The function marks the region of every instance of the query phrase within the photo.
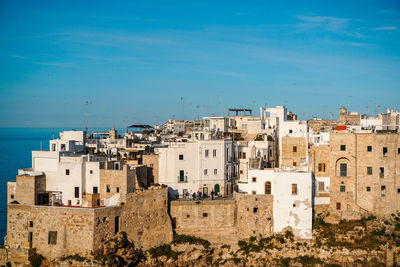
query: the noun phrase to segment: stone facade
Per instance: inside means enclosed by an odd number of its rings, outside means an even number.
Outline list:
[[[159,175],[158,177],[159,171],[159,162],[158,155],[156,154],[144,154],[143,157],[143,165],[146,165],[147,167],[148,173],[148,177],[150,184],[155,184],[159,183]]]
[[[331,135],[331,142],[329,174],[331,178],[331,209],[339,211],[350,211],[359,209],[372,212],[380,215],[393,213],[400,209],[400,156],[399,152],[400,144],[400,134],[396,133],[371,133],[367,134],[345,133],[335,133]]]
[[[301,163],[305,163],[307,158],[307,142],[306,138],[298,137],[283,137],[282,140],[281,163],[282,168],[283,167],[287,167],[300,166]]]
[[[34,176],[26,175],[17,175],[16,180],[15,200],[22,204],[34,205],[39,203],[39,194],[42,194],[46,192],[46,179],[45,175],[38,175]]]
[[[172,242],[173,238],[173,235],[171,219],[168,213],[168,188],[152,188],[132,194],[128,194],[126,204],[122,207],[120,222],[121,230],[127,233],[128,238],[135,243],[135,245],[144,249],[148,249],[152,247]]]
[[[128,238],[134,242],[135,246],[146,249],[171,242],[173,237],[172,226],[167,210],[167,188],[155,188],[141,192],[128,194],[126,205],[108,207],[92,208],[62,207],[31,205],[8,204],[7,230],[6,245],[10,248],[35,248],[37,252],[43,255],[50,260],[69,255],[78,254],[82,256],[88,256],[94,251],[101,248],[103,242],[112,238],[117,232],[122,231],[127,233]]]
[[[127,165],[123,164],[117,169],[100,169],[100,197],[104,205],[115,205],[119,203],[126,202],[126,194],[134,192],[135,189],[144,188],[148,188],[147,173],[147,166],[137,166],[131,167]]]
[[[273,231],[273,196],[269,195],[262,196],[258,195],[251,195],[235,194],[235,199],[217,200],[187,201],[171,201],[171,214],[175,227],[177,233],[197,236],[210,241],[215,244],[237,244],[238,240],[250,238],[250,236],[265,235],[270,235]]]
[[[258,195],[236,194],[237,212],[237,222],[238,236],[239,240],[244,239],[261,234],[263,236],[268,236],[273,234],[273,195]]]

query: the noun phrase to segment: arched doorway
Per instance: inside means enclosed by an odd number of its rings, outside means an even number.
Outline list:
[[[271,194],[271,181],[270,183],[269,181],[265,183],[265,194]]]
[[[215,184],[214,189],[215,194],[218,194],[220,190],[220,188],[219,184]]]

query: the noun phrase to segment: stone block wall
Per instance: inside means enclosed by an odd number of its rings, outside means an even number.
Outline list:
[[[236,244],[240,240],[259,235],[267,236],[273,233],[273,195],[253,195],[235,194],[235,199],[221,200],[185,201],[171,201],[171,215],[176,227],[176,233],[197,236],[210,241],[215,244]]]
[[[8,207],[6,244],[11,248],[36,248],[38,253],[42,254],[51,259],[76,253],[83,255],[89,255],[93,248],[94,213],[94,209],[41,206],[37,206],[14,204],[9,204]],[[29,236],[31,232],[31,243]]]
[[[289,167],[296,166],[300,166],[300,162],[301,163],[306,161],[307,151],[307,145],[306,138],[294,137],[283,137],[282,140],[282,145],[281,160],[282,158],[281,166]]]
[[[144,154],[143,157],[143,165],[146,165],[147,167],[148,172],[148,176],[150,183],[155,184],[159,183],[159,159],[157,154]]]
[[[217,244],[229,244],[238,242],[237,227],[237,213],[235,200],[231,199],[229,200],[213,200],[191,201],[171,201],[171,216],[175,225],[175,229],[177,233],[197,236]]]
[[[121,208],[120,227],[121,231],[127,232],[128,239],[132,240],[137,246],[146,249],[164,244],[169,243],[173,240],[173,234],[171,218],[168,213],[168,193],[167,188],[156,187],[152,187],[142,192],[138,192],[126,195],[126,204]]]
[[[237,212],[237,221],[238,239],[245,239],[251,236],[256,236],[260,234],[263,236],[270,236],[273,232],[273,195],[258,195],[236,194]]]

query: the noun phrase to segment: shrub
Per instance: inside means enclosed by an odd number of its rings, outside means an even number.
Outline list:
[[[33,267],[40,267],[43,259],[44,259],[42,255],[40,254],[34,254],[30,256],[29,256],[28,260],[30,261]]]
[[[198,237],[185,235],[181,235],[177,234],[177,236],[176,234],[172,243],[175,244],[181,244],[186,243],[200,245],[207,249],[209,248],[211,244],[209,241]]]
[[[73,260],[77,261],[82,262],[86,260],[86,258],[79,256],[81,255],[75,254],[73,255],[65,256],[61,258],[61,261],[69,261]]]
[[[149,252],[153,258],[156,258],[162,256],[166,256],[168,260],[169,259],[171,258],[175,260],[178,258],[178,254],[176,251],[172,250],[171,246],[169,244],[167,245],[163,245],[156,247],[150,249]]]

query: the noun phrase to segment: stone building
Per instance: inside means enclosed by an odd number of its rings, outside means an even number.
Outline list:
[[[368,211],[380,215],[393,213],[400,210],[400,161],[400,134],[388,132],[368,133],[354,133],[343,131],[339,132],[331,133],[330,144],[328,147],[311,148],[312,164],[316,177],[322,176],[330,177],[330,210],[335,211],[342,215],[356,211]],[[325,168],[320,168],[321,164],[325,164]]]
[[[126,195],[127,201],[125,205],[117,206],[91,208],[33,205],[12,203],[8,204],[6,247],[10,250],[17,249],[23,250],[35,247],[37,253],[43,254],[47,259],[52,260],[64,256],[78,254],[82,256],[88,256],[102,246],[103,242],[113,238],[115,234],[121,231],[126,232],[128,239],[133,241],[137,247],[145,249],[171,242],[173,237],[171,220],[167,212],[167,203],[168,197],[167,188],[151,188],[142,192],[130,193]]]
[[[106,162],[100,166],[100,195],[102,202],[102,204],[106,206],[118,204],[122,202],[126,203],[126,195],[133,192],[137,189],[146,188],[150,185],[147,176],[147,167],[142,165],[130,165],[126,164],[122,161],[116,161],[114,162]]]
[[[158,184],[159,182],[159,159],[157,154],[144,154],[143,157],[143,165],[146,165],[147,167],[148,172],[147,173],[148,179],[150,184]]]
[[[171,202],[171,216],[177,233],[197,236],[210,241],[215,244],[236,244],[240,240],[259,235],[267,236],[273,234],[273,221],[272,208],[273,198],[271,195],[259,196],[239,194],[235,193],[235,197],[231,199],[192,201],[176,200]]]
[[[306,138],[302,137],[282,137],[281,152],[281,168],[289,167],[287,168],[297,169],[308,170],[308,143]]]

